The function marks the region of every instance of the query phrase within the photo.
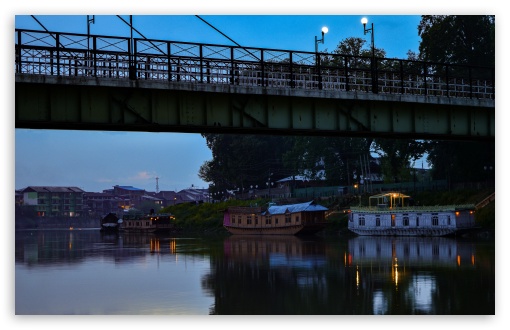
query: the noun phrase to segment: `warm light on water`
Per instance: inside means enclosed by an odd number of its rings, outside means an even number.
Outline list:
[[[445,238],[386,238],[382,237],[328,238],[300,238],[292,236],[271,237],[237,236],[212,238],[200,237],[173,237],[133,234],[103,235],[97,230],[76,230],[16,231],[15,293],[15,312],[19,315],[60,315],[64,314],[149,315],[155,314],[176,315],[239,314],[243,315],[276,314],[280,315],[297,314],[363,315],[370,314],[495,314],[495,286],[494,243],[465,241]]]

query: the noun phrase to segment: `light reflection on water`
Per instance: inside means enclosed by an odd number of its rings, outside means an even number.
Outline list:
[[[268,314],[330,314],[334,315],[395,314],[495,314],[494,242],[472,242],[443,238],[398,238],[376,237],[334,238],[282,236],[278,237],[236,236],[211,238],[199,237],[176,237],[132,234],[103,235],[97,230],[51,231],[16,231],[15,314],[240,314],[247,315]]]

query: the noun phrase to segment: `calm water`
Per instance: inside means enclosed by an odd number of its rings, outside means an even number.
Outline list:
[[[224,314],[284,314],[355,314],[495,314],[495,247],[493,242],[469,241],[444,238],[386,238],[378,237],[334,238],[262,237],[232,236],[227,238],[177,237],[133,234],[103,235],[97,229],[79,230],[66,230],[17,231],[15,243],[15,311],[17,315],[36,314],[52,315],[71,314]]]

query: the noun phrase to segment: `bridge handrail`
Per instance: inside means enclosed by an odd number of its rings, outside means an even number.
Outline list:
[[[285,88],[349,91],[396,94],[428,95],[452,97],[495,99],[495,68],[390,58],[374,58],[373,65],[371,57],[350,55],[236,46],[135,38],[19,29],[15,29],[15,62],[16,74],[39,74],[160,80],[200,83],[223,84]]]

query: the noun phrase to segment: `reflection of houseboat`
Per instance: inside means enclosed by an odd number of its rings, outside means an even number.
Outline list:
[[[100,219],[101,230],[100,228],[101,232],[118,232],[122,222],[122,220],[117,217],[116,214],[112,213],[108,213],[107,215]]]
[[[474,250],[471,244],[459,242],[455,238],[439,237],[372,237],[360,236],[348,240],[348,252],[347,264],[352,265],[367,266],[391,264],[397,259],[400,264],[413,267],[427,265],[440,266],[449,266],[474,265]]]
[[[128,232],[145,232],[149,233],[163,231],[169,231],[177,229],[175,223],[175,217],[171,214],[167,213],[163,213],[157,214],[152,213],[147,215],[137,214],[124,215],[123,220],[123,224],[122,229]]]
[[[359,206],[350,208],[348,225],[348,229],[359,235],[415,236],[444,236],[474,228],[474,205],[425,206],[414,206],[409,196],[396,192],[375,195],[370,197],[368,207]]]
[[[231,234],[256,235],[286,235],[313,234],[323,229],[326,226],[325,217],[326,208],[313,202],[307,202],[305,203],[282,205],[273,205],[263,211],[261,207],[230,207],[225,211],[223,225]]]

